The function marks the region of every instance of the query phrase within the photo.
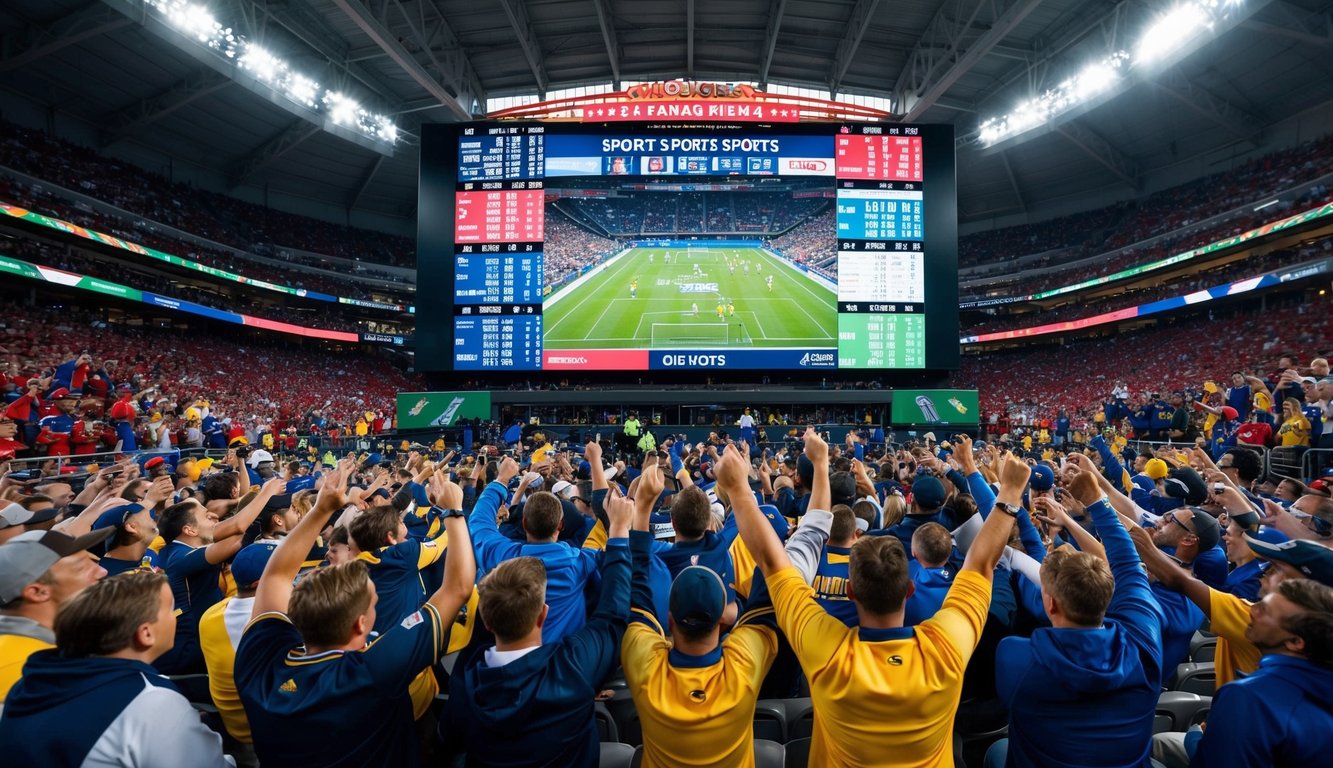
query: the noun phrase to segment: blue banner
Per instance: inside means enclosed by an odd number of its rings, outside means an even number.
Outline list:
[[[837,365],[837,350],[832,348],[822,349],[774,349],[752,348],[748,349],[700,350],[653,350],[649,352],[649,369],[656,370],[709,368],[758,369],[781,370],[785,369],[814,368],[836,369]]]
[[[545,177],[575,176],[784,175],[833,175],[834,136],[804,135],[637,135],[628,131],[622,135],[580,135],[552,134],[547,136],[545,146]]]
[[[239,324],[244,324],[244,320],[241,315],[216,309],[187,301],[159,295],[143,291],[143,298],[145,303],[203,316],[222,321]]]

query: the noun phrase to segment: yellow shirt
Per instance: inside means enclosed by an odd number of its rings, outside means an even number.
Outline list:
[[[652,615],[636,610],[636,616],[645,617],[650,623],[631,622],[622,641],[622,658],[627,683],[643,725],[643,768],[710,766],[725,768],[750,768],[754,767],[753,718],[760,687],[777,653],[777,634],[772,628],[745,623],[746,618],[763,613],[771,615],[773,609],[765,608],[744,617],[716,651],[704,657],[676,657],[673,662],[671,644]]]
[[[226,729],[238,741],[245,744],[253,744],[249,724],[234,681],[233,672],[236,652],[226,628],[225,619],[226,608],[234,598],[228,597],[210,607],[200,618],[198,624],[199,641],[208,672],[210,694]]]
[[[1215,654],[1215,666],[1216,684],[1218,688],[1236,679],[1238,674],[1249,674],[1257,669],[1261,655],[1258,649],[1243,636],[1250,623],[1250,611],[1251,603],[1233,595],[1210,588],[1210,608],[1209,612],[1211,631],[1218,635],[1218,642]]]
[[[18,682],[22,675],[22,670],[29,656],[38,651],[54,648],[55,646],[42,640],[20,635],[0,634],[0,705],[4,701],[12,687]]]
[[[1277,432],[1283,446],[1309,446],[1311,427],[1310,422],[1302,415],[1284,421]]]
[[[790,641],[809,682],[815,712],[810,766],[880,766],[890,760],[894,766],[952,766],[952,732],[964,671],[980,637],[991,599],[991,584],[985,577],[970,571],[960,572],[937,615],[915,627],[883,630],[850,629],[815,602],[813,592],[795,568],[785,568],[768,579],[780,627]]]
[[[728,550],[733,563],[734,582],[732,586],[738,596],[744,599],[748,599],[751,589],[756,561],[739,535]]]

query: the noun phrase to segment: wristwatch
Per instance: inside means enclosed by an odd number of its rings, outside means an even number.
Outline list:
[[[441,518],[460,517],[466,517],[466,513],[460,509],[446,509],[438,507],[431,507],[435,514]]]
[[[1022,512],[1022,507],[997,501],[994,508],[999,510],[1015,518]]]

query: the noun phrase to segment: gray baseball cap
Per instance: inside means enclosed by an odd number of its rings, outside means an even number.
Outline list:
[[[0,604],[7,603],[19,597],[25,587],[38,579],[61,558],[83,551],[101,543],[115,532],[115,526],[108,526],[76,538],[57,531],[29,531],[17,536],[0,546]]]

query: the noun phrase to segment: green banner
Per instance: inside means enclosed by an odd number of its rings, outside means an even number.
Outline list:
[[[461,419],[479,418],[488,421],[491,417],[491,393],[484,391],[464,392],[400,392],[397,396],[397,429],[417,429],[433,427],[451,427]]]
[[[896,390],[892,391],[890,416],[892,424],[901,425],[929,424],[934,425],[975,425],[979,423],[979,402],[977,390],[934,389],[930,390]]]

